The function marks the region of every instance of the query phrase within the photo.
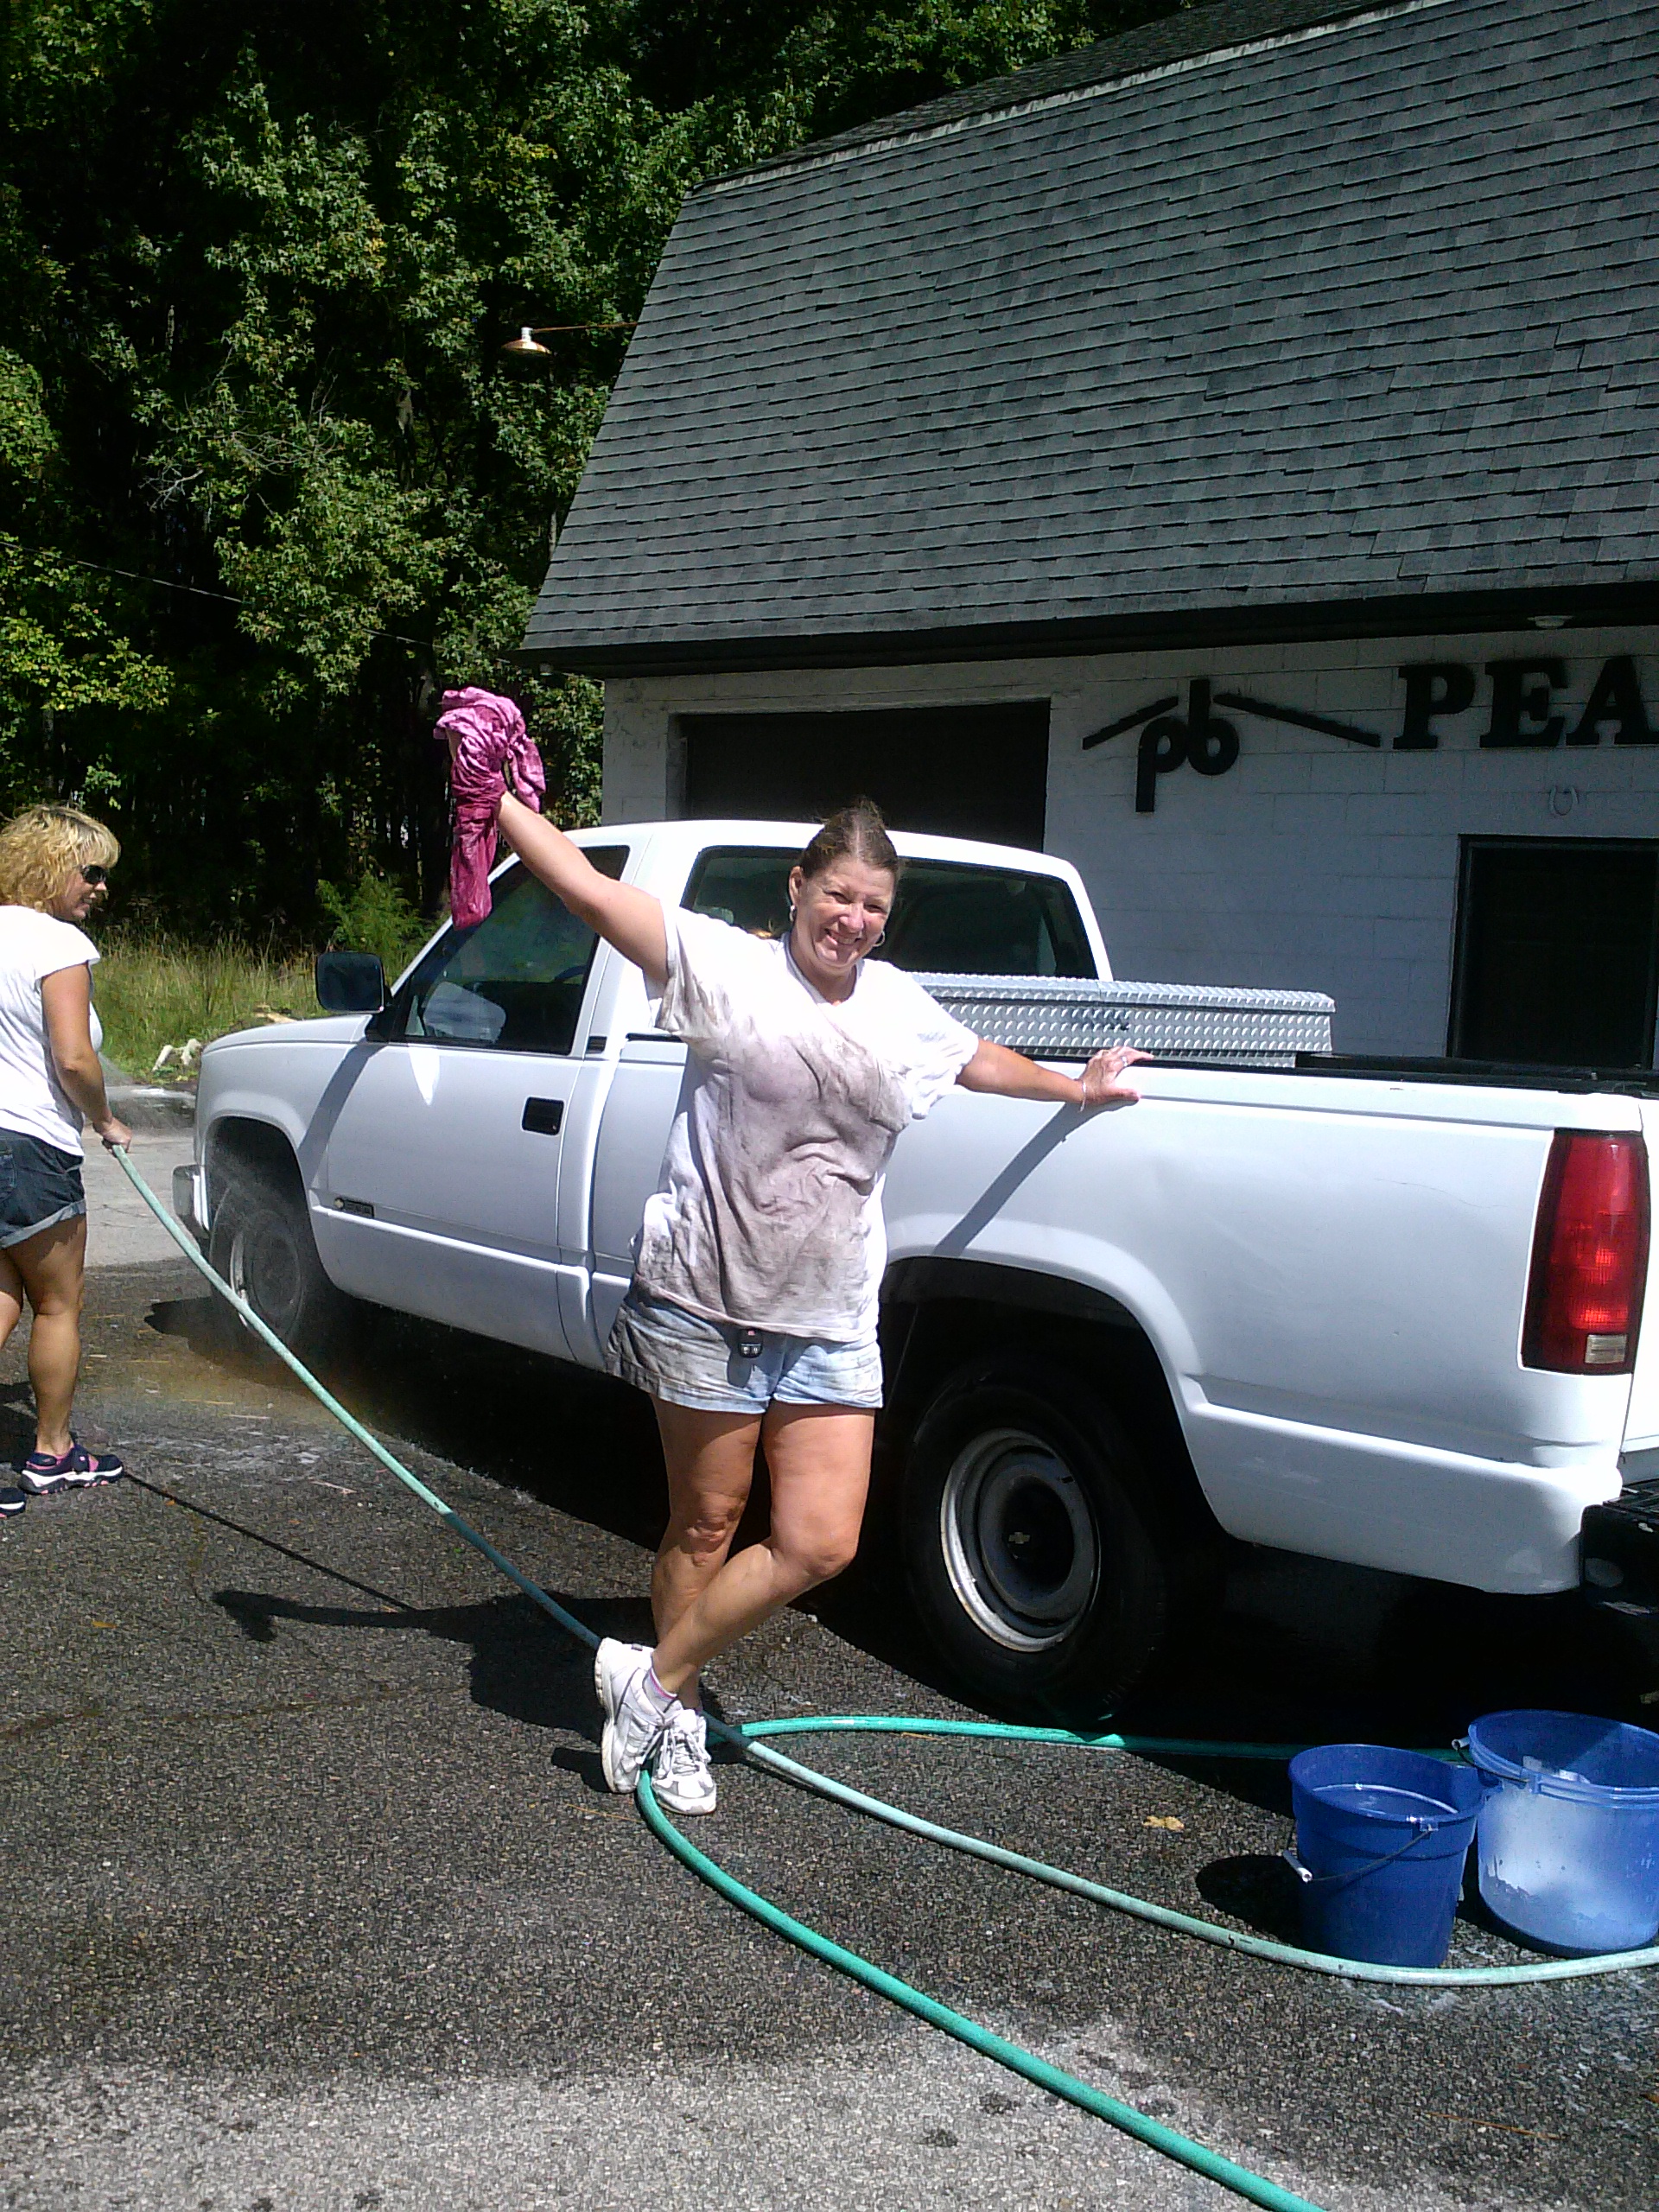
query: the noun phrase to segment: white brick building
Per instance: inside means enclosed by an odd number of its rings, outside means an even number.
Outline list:
[[[900,824],[1044,843],[1083,868],[1121,976],[1331,990],[1345,1052],[1651,1065],[1659,961],[1658,289],[1646,235],[1656,163],[1641,102],[1654,67],[1655,17],[1635,0],[1414,0],[1359,10],[1289,0],[1229,0],[706,188],[681,217],[525,644],[530,655],[607,677],[606,815],[809,813],[869,789]]]

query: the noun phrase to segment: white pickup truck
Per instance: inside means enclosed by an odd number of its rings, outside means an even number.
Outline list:
[[[1001,1707],[1084,1717],[1103,1711],[1166,1637],[1226,1537],[1497,1592],[1551,1593],[1580,1584],[1634,1612],[1659,1605],[1659,1348],[1638,1332],[1649,1233],[1644,1122],[1659,1101],[1656,1079],[1344,1061],[1323,1055],[1276,1071],[1158,1061],[1141,1069],[1141,1103],[1096,1115],[957,1090],[900,1138],[888,1177],[887,1392],[871,1541],[899,1545],[909,1593],[939,1654],[972,1694]],[[596,1370],[680,1088],[685,1048],[654,1027],[642,979],[510,861],[480,928],[441,931],[389,994],[375,961],[334,954],[319,964],[322,1002],[359,1010],[220,1039],[202,1056],[195,1166],[180,1171],[175,1202],[221,1268],[289,1342],[319,1346],[353,1300],[402,1309]],[[1040,978],[1109,978],[1104,947],[1076,871],[1051,856],[912,836],[887,952],[909,968]],[[779,925],[786,868],[812,825],[676,821],[581,833],[596,863],[660,896],[760,929]]]

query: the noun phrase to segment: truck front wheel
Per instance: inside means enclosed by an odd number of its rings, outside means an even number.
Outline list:
[[[327,1280],[317,1255],[302,1195],[264,1174],[239,1168],[229,1176],[214,1205],[207,1256],[219,1273],[290,1350],[302,1357],[337,1347],[350,1313],[346,1301]]]
[[[1180,1549],[1155,1508],[1144,1472],[1105,1401],[1070,1370],[1034,1358],[977,1362],[943,1383],[917,1427],[905,1475],[899,1520],[907,1584],[921,1623],[943,1659],[973,1695],[995,1708],[1087,1727],[1103,1717],[1152,1660],[1172,1620]]]

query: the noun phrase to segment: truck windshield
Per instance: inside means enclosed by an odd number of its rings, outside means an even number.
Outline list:
[[[906,865],[880,957],[916,972],[1092,979],[1097,969],[1069,887],[1055,878],[992,867],[931,860],[912,860]],[[684,898],[684,906],[759,935],[779,938],[789,926],[787,881],[795,855],[772,849],[712,848],[698,856]]]

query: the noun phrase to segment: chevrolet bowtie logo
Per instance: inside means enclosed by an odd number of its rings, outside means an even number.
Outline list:
[[[1325,716],[1255,699],[1235,691],[1213,692],[1210,679],[1193,679],[1188,683],[1185,715],[1168,711],[1180,705],[1178,693],[1158,698],[1084,739],[1085,750],[1139,728],[1135,810],[1147,813],[1154,811],[1158,779],[1186,763],[1200,774],[1213,777],[1225,773],[1239,758],[1240,741],[1235,724],[1214,715],[1214,706],[1325,734],[1376,749],[1382,746],[1381,736]]]

